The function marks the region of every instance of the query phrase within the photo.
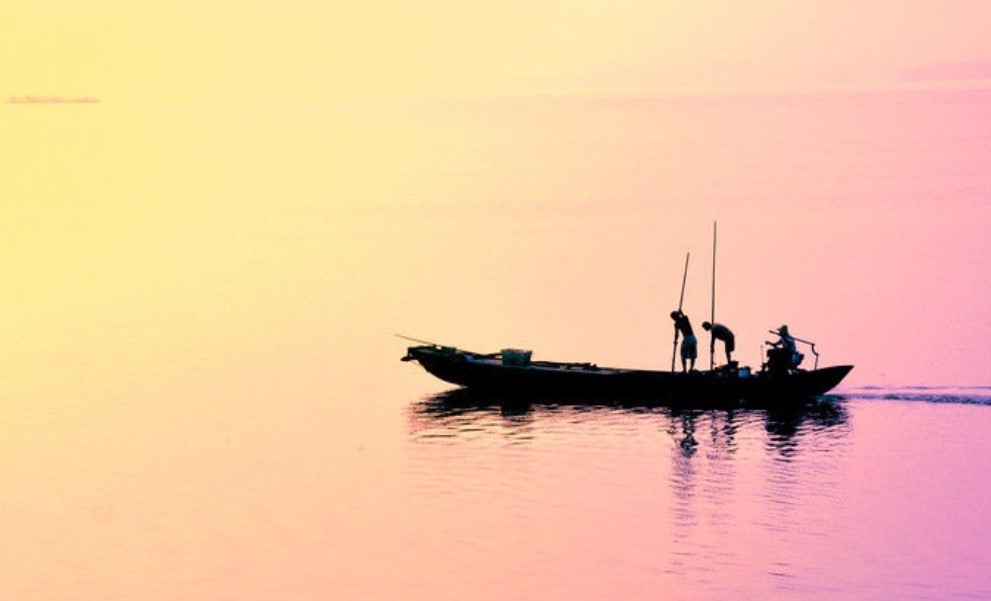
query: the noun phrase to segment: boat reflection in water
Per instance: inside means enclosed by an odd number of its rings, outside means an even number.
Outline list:
[[[529,441],[542,433],[559,437],[566,435],[570,427],[577,429],[592,426],[598,431],[615,424],[620,434],[646,419],[658,423],[671,437],[685,456],[693,456],[699,447],[698,430],[700,420],[708,423],[712,442],[729,453],[735,449],[735,437],[741,429],[753,430],[758,424],[763,427],[767,447],[787,454],[794,451],[800,439],[814,437],[817,433],[829,430],[834,434],[844,431],[847,421],[847,412],[840,396],[830,395],[788,403],[768,403],[750,402],[745,405],[720,399],[707,403],[694,399],[686,403],[624,398],[618,399],[581,397],[500,395],[459,388],[426,397],[410,406],[410,428],[414,439],[474,439],[497,435],[509,442]]]
[[[419,514],[433,517],[449,549],[479,549],[494,562],[510,562],[524,578],[513,585],[543,591],[550,584],[568,591],[603,586],[601,598],[646,598],[644,591],[674,591],[672,598],[727,598],[730,590],[744,591],[743,598],[775,598],[777,582],[786,587],[797,579],[807,583],[826,558],[842,551],[832,547],[845,525],[825,518],[844,503],[841,483],[852,438],[845,400],[827,396],[790,409],[664,404],[638,404],[629,400],[501,397],[456,389],[412,402],[407,408],[409,481]],[[788,598],[824,598],[829,579],[808,596]]]

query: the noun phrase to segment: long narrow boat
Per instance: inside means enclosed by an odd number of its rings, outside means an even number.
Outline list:
[[[660,402],[671,401],[800,401],[823,395],[835,388],[852,369],[852,364],[805,370],[774,370],[765,368],[752,373],[746,369],[701,371],[688,373],[603,367],[588,363],[571,363],[529,360],[529,355],[507,349],[498,353],[482,354],[434,344],[424,344],[409,347],[403,361],[416,361],[428,372],[440,379],[473,390],[511,395],[557,395],[609,397],[639,397]]]

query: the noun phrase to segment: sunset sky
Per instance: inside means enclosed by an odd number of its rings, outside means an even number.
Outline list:
[[[552,2],[513,0],[498,3],[437,0],[249,3],[226,1],[185,2],[108,0],[103,2],[6,0],[0,38],[3,72],[0,93],[11,95],[86,95],[106,101],[319,100],[371,96],[664,89],[681,90],[872,85],[897,80],[904,70],[949,64],[991,60],[986,24],[990,10],[983,0],[952,0],[942,3],[890,0],[863,2],[789,2],[777,0],[694,2],[653,0]]]
[[[0,299],[7,340],[19,350],[6,362],[7,375],[51,384],[101,369],[118,371],[120,356],[146,367],[199,365],[203,356],[222,357],[232,368],[326,349],[334,319],[363,312],[378,336],[405,332],[495,345],[525,329],[556,357],[573,352],[656,366],[656,332],[639,339],[578,341],[536,333],[568,298],[596,296],[581,318],[609,330],[608,314],[631,310],[574,273],[560,283],[572,292],[513,324],[451,319],[466,290],[452,286],[450,265],[461,260],[459,277],[491,312],[501,308],[496,294],[562,274],[501,272],[502,281],[474,270],[507,250],[575,257],[562,250],[585,244],[619,288],[647,280],[656,288],[627,291],[649,329],[668,330],[651,295],[670,297],[686,249],[702,264],[711,221],[721,220],[733,252],[760,251],[737,274],[780,254],[759,232],[773,224],[783,235],[821,236],[849,254],[876,260],[876,273],[904,273],[898,282],[911,286],[959,256],[957,278],[931,294],[986,281],[978,257],[983,238],[957,235],[982,225],[987,163],[981,150],[962,147],[928,156],[929,140],[967,140],[976,125],[935,114],[907,129],[896,114],[790,112],[788,105],[765,113],[742,104],[650,116],[631,105],[628,110],[476,105],[466,112],[422,108],[421,99],[552,97],[556,93],[683,92],[863,89],[919,85],[918,77],[980,73],[991,61],[988,5],[984,0],[835,2],[659,2],[655,0],[480,3],[448,0],[260,3],[6,0],[0,25],[0,99],[29,96],[100,99],[100,106],[2,107],[0,155],[6,174],[0,182],[0,263],[12,293]],[[779,320],[756,281],[721,304],[748,317],[751,356],[765,330]],[[921,228],[927,257],[900,263],[902,231],[856,228],[877,223]],[[847,315],[834,315],[833,346],[865,328],[855,310],[862,291],[853,287]],[[928,301],[919,300],[865,354],[917,324]],[[826,213],[777,209],[770,194],[815,205],[825,198]],[[932,356],[920,343],[904,372],[913,377]],[[977,371],[942,354],[948,380]],[[848,282],[849,267],[822,256],[836,271],[826,284]],[[706,281],[698,272],[688,298],[703,299]],[[636,268],[659,255],[665,258],[646,279]],[[782,173],[806,177],[791,190],[780,187]],[[919,340],[939,339],[943,326],[929,323]],[[607,272],[606,255],[628,266],[628,273]],[[885,153],[856,154],[869,143],[889,143]],[[919,175],[927,189],[899,178],[900,170]],[[427,283],[451,305],[420,295]],[[50,363],[68,366],[68,376],[51,378]],[[803,281],[816,300],[822,281]],[[804,262],[786,267],[804,278]],[[843,200],[867,197],[870,207]],[[941,297],[948,315],[959,308]],[[806,321],[828,321],[821,312]]]

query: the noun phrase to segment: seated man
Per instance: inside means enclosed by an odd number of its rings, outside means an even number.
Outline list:
[[[790,334],[787,325],[782,325],[777,332],[779,338],[777,341],[769,343],[772,347],[768,352],[768,366],[771,372],[787,372],[796,369],[805,356],[797,351],[795,340]]]

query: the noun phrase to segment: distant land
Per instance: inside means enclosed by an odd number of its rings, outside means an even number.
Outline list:
[[[96,104],[100,102],[100,99],[89,97],[72,97],[50,96],[10,96],[7,101],[8,104]]]
[[[900,79],[904,81],[934,81],[991,79],[991,60],[956,63],[938,64],[918,67],[901,72]]]

